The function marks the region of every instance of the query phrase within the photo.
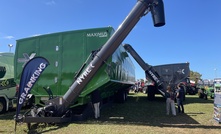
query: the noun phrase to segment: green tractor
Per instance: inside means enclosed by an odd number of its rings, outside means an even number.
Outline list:
[[[208,96],[212,99],[214,99],[214,87],[208,87],[207,92],[207,96]]]
[[[214,90],[213,81],[209,80],[202,80],[202,84],[198,90],[198,94],[199,98],[201,98],[208,99],[208,95],[212,100],[214,97]]]

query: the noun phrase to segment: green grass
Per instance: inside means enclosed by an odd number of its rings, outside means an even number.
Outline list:
[[[152,134],[150,133],[156,134],[175,133],[184,134],[188,134],[192,133],[197,134],[203,134],[207,133],[217,134],[221,132],[221,124],[218,124],[213,118],[213,100],[210,99],[206,100],[200,99],[195,95],[187,95],[185,102],[184,101],[185,113],[183,114],[179,114],[175,117],[166,115],[166,104],[164,99],[160,96],[156,96],[155,101],[148,101],[146,95],[142,93],[135,94],[131,92],[126,102],[121,104],[114,103],[111,105],[102,109],[101,112],[101,117],[99,121],[90,118],[86,121],[77,122],[73,123],[68,123],[51,126],[46,126],[43,124],[38,125],[33,125],[29,132],[25,124],[21,124],[17,126],[17,133],[39,133],[52,134],[56,133],[65,134],[110,134]],[[15,112],[10,112],[0,116],[0,133],[14,133],[14,120],[12,119]]]

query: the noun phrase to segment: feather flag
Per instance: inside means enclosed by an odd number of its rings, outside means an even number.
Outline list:
[[[18,120],[18,116],[22,107],[23,104],[26,99],[27,96],[30,92],[32,88],[42,73],[49,64],[49,63],[46,58],[40,57],[34,57],[34,58],[27,62],[24,67],[22,72],[19,87],[19,91],[17,101],[16,115],[15,117],[16,123]],[[16,130],[16,125],[15,128]]]

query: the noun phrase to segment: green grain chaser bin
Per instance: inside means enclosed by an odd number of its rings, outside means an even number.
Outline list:
[[[98,28],[79,30],[62,32],[43,35],[22,39],[17,40],[16,46],[15,59],[15,79],[19,84],[19,81],[23,67],[27,61],[36,56],[41,56],[47,59],[50,64],[47,68],[42,74],[33,88],[31,92],[35,99],[35,103],[39,105],[44,105],[44,102],[50,98],[47,92],[44,88],[50,88],[53,95],[53,97],[63,96],[67,91],[71,85],[76,79],[84,70],[87,65],[93,58],[96,53],[105,43],[111,36],[114,32],[114,29],[111,27],[105,27],[103,28]],[[121,44],[109,59],[107,61],[103,61],[103,65],[92,79],[86,86],[77,99],[73,101],[71,107],[81,106],[90,103],[90,93],[95,90],[100,90],[102,98],[107,100],[111,98],[117,99],[120,101],[124,101],[126,96],[126,92],[135,82],[135,69],[133,64],[127,53]]]

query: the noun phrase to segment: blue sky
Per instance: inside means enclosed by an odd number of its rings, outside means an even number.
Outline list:
[[[221,0],[212,0],[208,1],[196,0],[164,0],[166,25],[159,28],[154,27],[150,13],[141,18],[141,19],[122,43],[129,43],[137,51],[144,61],[151,65],[167,64],[189,62],[191,70],[199,72],[204,79],[212,79],[215,77],[221,77],[221,64],[220,60],[221,46],[221,7],[220,9]],[[14,44],[10,51],[14,52],[17,39],[20,39],[37,35],[65,31],[100,27],[113,26],[116,30],[137,2],[137,0],[2,0],[0,3],[0,52],[7,52],[10,50],[7,44]],[[136,77],[137,79],[146,77],[145,76],[144,72],[138,64],[134,61],[136,69]]]

